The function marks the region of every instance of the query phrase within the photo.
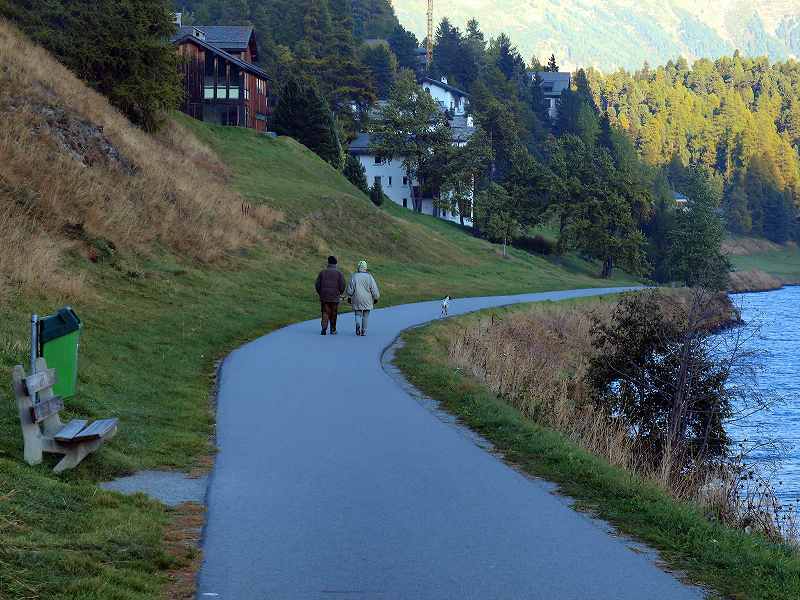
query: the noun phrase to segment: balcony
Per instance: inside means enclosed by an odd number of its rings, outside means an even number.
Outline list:
[[[204,85],[203,96],[204,100],[232,100],[236,101],[241,99],[243,97],[242,92],[240,87],[234,86],[227,88],[224,86]]]

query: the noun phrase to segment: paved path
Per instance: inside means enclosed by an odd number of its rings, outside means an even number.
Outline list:
[[[223,364],[218,401],[218,454],[208,493],[208,516],[198,597],[202,599],[244,600],[327,599],[360,600],[528,600],[626,600],[699,598],[703,595],[656,567],[651,556],[631,550],[631,543],[608,534],[608,527],[574,511],[546,483],[529,480],[475,444],[456,428],[436,418],[381,369],[380,355],[402,330],[438,317],[439,303],[422,303],[375,311],[366,339],[353,336],[353,315],[342,316],[337,337],[320,337],[318,321],[302,323],[275,332],[232,353]],[[520,302],[563,299],[619,290],[584,290],[454,301],[452,314]]]

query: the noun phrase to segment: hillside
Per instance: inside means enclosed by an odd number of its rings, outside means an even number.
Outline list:
[[[634,69],[645,63],[661,65],[682,55],[689,60],[702,57],[715,58],[739,49],[746,55],[767,55],[776,60],[800,55],[800,4],[792,0],[615,0],[499,0],[436,0],[435,5],[435,22],[445,17],[462,29],[469,18],[477,18],[484,31],[493,36],[501,32],[509,34],[527,61],[534,55],[543,60],[554,52],[563,68],[594,66],[609,73],[619,67]],[[394,6],[401,23],[423,39],[426,34],[426,2],[422,0],[395,0]]]
[[[22,463],[19,425],[7,385],[0,386],[0,564],[0,597],[42,599],[159,599],[173,569],[186,569],[197,553],[173,542],[177,514],[143,498],[123,498],[97,489],[95,482],[146,468],[193,469],[208,465],[214,424],[209,402],[215,361],[241,343],[288,323],[315,317],[319,310],[312,283],[328,252],[337,253],[346,272],[361,258],[367,258],[383,290],[382,305],[428,298],[516,292],[609,284],[592,276],[599,268],[575,259],[547,260],[514,250],[506,261],[495,246],[471,237],[455,226],[393,208],[378,209],[327,164],[291,139],[270,139],[250,131],[207,126],[177,115],[156,138],[134,128],[100,96],[90,91],[55,61],[0,20],[0,54],[5,58],[0,78],[0,240],[0,371],[6,379],[13,364],[26,363],[29,313],[47,314],[69,302],[86,323],[81,344],[80,395],[67,401],[69,417],[119,417],[119,435],[77,469],[59,477],[51,474],[54,456],[36,468]]]

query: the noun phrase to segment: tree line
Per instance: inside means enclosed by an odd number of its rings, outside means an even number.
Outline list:
[[[772,65],[765,59],[730,58],[697,61],[691,68],[682,59],[658,68],[604,75],[591,69],[578,71],[560,101],[558,120],[550,122],[537,72],[559,70],[555,55],[544,64],[534,57],[528,64],[506,34],[488,40],[474,18],[462,31],[443,18],[434,37],[434,60],[429,73],[469,92],[478,134],[467,150],[440,144],[409,167],[438,201],[463,214],[468,197],[466,181],[476,182],[476,230],[498,241],[524,240],[538,225],[553,225],[558,233],[554,252],[574,251],[600,262],[605,277],[618,267],[662,281],[691,281],[703,276],[722,281],[728,266],[718,250],[723,233],[718,216],[721,212],[730,232],[764,236],[779,242],[800,238],[796,215],[800,188],[800,64],[791,61]],[[181,91],[175,55],[168,41],[174,29],[170,9],[182,10],[187,24],[254,24],[260,39],[260,62],[273,74],[279,101],[271,124],[276,131],[297,138],[364,188],[363,175],[344,149],[360,130],[369,129],[369,109],[377,99],[408,101],[410,70],[418,68],[418,39],[399,24],[388,0],[194,0],[48,1],[45,6],[29,0],[0,0],[0,10],[122,109],[135,123],[153,129],[164,111],[177,105]],[[674,209],[673,191],[685,193],[692,201],[688,212]],[[386,156],[401,152],[383,146]]]
[[[720,207],[724,213],[728,229],[733,233],[765,237],[778,243],[800,239],[800,229],[796,217],[800,199],[800,62],[790,60],[771,64],[767,58],[749,58],[737,53],[716,60],[700,59],[690,66],[683,58],[652,69],[647,65],[632,74],[622,70],[606,75],[590,69],[586,72],[589,93],[595,106],[609,115],[611,121],[627,132],[641,155],[648,163],[672,170],[678,165],[703,165],[714,175],[714,184],[721,192]]]

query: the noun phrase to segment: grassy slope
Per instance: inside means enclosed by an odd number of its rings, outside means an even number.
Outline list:
[[[560,264],[513,251],[509,260],[501,260],[496,247],[470,237],[450,225],[394,209],[376,210],[359,192],[315,156],[291,140],[266,138],[247,131],[210,127],[179,116],[175,118],[222,155],[233,171],[232,185],[252,204],[267,204],[285,211],[285,219],[270,229],[262,246],[235,254],[215,266],[193,264],[165,252],[145,258],[128,257],[124,263],[90,263],[76,253],[71,268],[86,275],[88,288],[95,290],[75,307],[86,323],[81,349],[80,396],[66,402],[73,415],[88,417],[119,416],[122,425],[117,437],[76,469],[58,478],[49,471],[57,458],[47,457],[45,464],[32,468],[21,462],[21,442],[17,419],[7,387],[1,387],[0,438],[0,598],[96,598],[105,600],[159,597],[169,569],[182,560],[168,554],[163,535],[171,516],[162,507],[141,497],[125,498],[97,490],[95,482],[145,468],[193,469],[212,449],[213,416],[207,404],[215,360],[244,341],[293,321],[315,317],[318,309],[312,287],[314,278],[328,252],[338,253],[345,268],[366,256],[382,286],[386,305],[445,295],[459,296],[607,285],[590,276],[595,269],[574,259]],[[47,313],[56,308],[57,298],[17,293],[0,298],[0,364],[6,374],[14,363],[25,362],[28,313]]]
[[[753,254],[749,255],[731,256],[730,259],[735,268],[739,271],[745,271],[760,270],[775,276],[779,278],[786,283],[795,284],[800,284],[800,249],[795,246],[789,246],[781,250]]]
[[[586,452],[555,431],[539,426],[491,393],[481,384],[449,366],[447,362],[450,335],[476,316],[466,316],[404,333],[405,346],[398,352],[396,362],[412,383],[427,394],[443,402],[443,407],[490,440],[510,462],[529,473],[559,483],[562,492],[576,499],[576,509],[588,511],[612,522],[622,531],[647,542],[661,551],[662,557],[673,567],[685,572],[694,580],[710,586],[731,598],[786,600],[800,598],[800,557],[790,549],[710,522],[693,506],[676,502],[654,487]],[[517,306],[509,310],[525,310]]]

